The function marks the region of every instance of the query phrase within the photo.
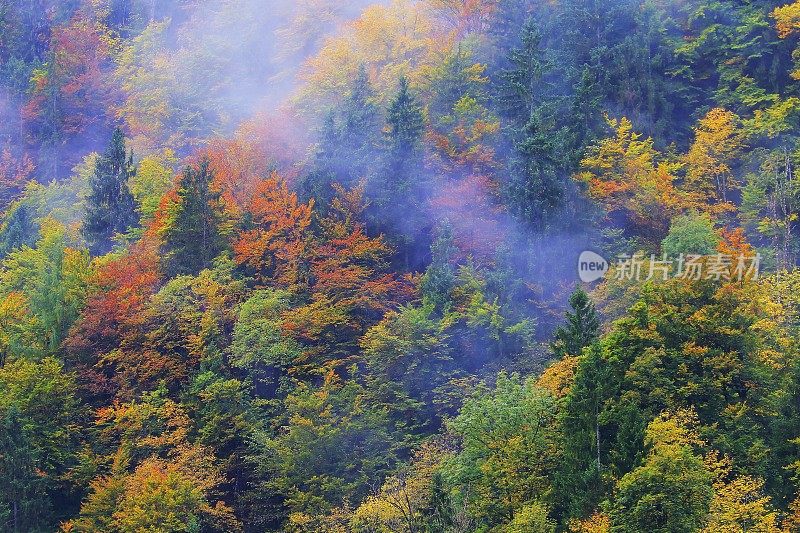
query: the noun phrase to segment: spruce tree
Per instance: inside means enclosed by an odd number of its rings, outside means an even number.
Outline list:
[[[39,233],[38,223],[36,221],[36,213],[34,208],[26,203],[17,202],[7,211],[5,220],[0,227],[0,258],[4,257],[11,252],[25,245],[33,247],[38,237]]]
[[[579,356],[583,349],[593,343],[598,338],[600,324],[594,304],[584,290],[579,287],[570,296],[569,303],[572,310],[566,313],[566,324],[558,328],[555,334],[555,341],[552,348],[559,357],[567,355]]]
[[[193,275],[210,266],[213,259],[219,255],[226,247],[226,217],[221,198],[221,192],[212,187],[213,175],[208,160],[203,160],[195,167],[187,166],[180,179],[177,192],[178,198],[171,211],[162,232],[163,241],[162,250],[166,272],[170,277],[183,274]]]
[[[412,184],[412,176],[421,164],[421,152],[420,143],[424,127],[424,119],[421,106],[415,96],[411,93],[407,77],[400,77],[398,90],[389,107],[387,117],[387,130],[389,187],[393,192],[402,194],[411,192]]]
[[[400,77],[398,90],[387,111],[382,168],[369,181],[368,193],[373,203],[371,226],[378,233],[386,233],[395,246],[404,268],[421,267],[423,262],[417,255],[419,251],[428,249],[429,243],[422,228],[428,223],[421,209],[427,202],[429,192],[424,189],[422,179],[423,153],[421,140],[425,125],[422,107],[410,88],[406,77]]]
[[[137,224],[137,217],[134,198],[129,189],[129,180],[135,176],[135,167],[133,163],[133,153],[126,154],[125,141],[122,131],[118,127],[113,134],[109,146],[103,155],[98,158],[90,183],[91,191],[86,200],[86,214],[83,229],[83,234],[93,254],[100,255],[108,252],[112,249],[114,235],[124,233]]]
[[[519,219],[534,229],[543,230],[560,223],[561,219],[555,215],[565,204],[565,184],[562,176],[570,175],[566,165],[567,130],[558,123],[558,110],[552,102],[548,102],[543,98],[553,89],[542,79],[552,66],[541,49],[541,34],[534,22],[528,21],[523,28],[519,47],[512,50],[508,57],[508,68],[500,73],[496,94],[499,107],[507,121],[506,136],[509,143],[513,148],[510,164],[510,178],[505,185],[504,192],[510,206]]]
[[[447,306],[451,299],[451,292],[456,282],[456,271],[452,262],[457,250],[454,243],[452,227],[448,220],[444,220],[439,226],[431,247],[432,260],[422,279],[421,285],[423,296],[423,301],[434,305],[435,309],[442,314],[446,311]]]
[[[52,511],[49,499],[46,495],[45,489],[46,477],[40,474],[38,458],[25,427],[25,422],[16,406],[12,404],[10,408],[0,413],[0,530],[11,532],[35,531],[49,520]]]
[[[366,69],[361,66],[349,93],[343,101],[341,113],[330,112],[324,118],[319,134],[319,140],[313,168],[302,180],[298,188],[303,199],[315,198],[317,205],[324,214],[334,195],[332,184],[338,183],[348,188],[355,186],[359,181],[368,177],[375,168],[375,155],[379,144],[381,123],[378,109],[374,102],[375,94],[370,84]]]
[[[374,102],[375,94],[370,84],[366,68],[362,65],[359,69],[351,90],[343,105],[340,136],[341,134],[342,148],[346,158],[347,168],[344,184],[348,185],[360,179],[365,178],[374,159],[375,150],[380,130],[380,119],[377,107]]]

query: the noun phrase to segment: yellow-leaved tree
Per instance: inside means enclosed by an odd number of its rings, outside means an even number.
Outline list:
[[[620,218],[623,225],[635,228],[639,236],[649,241],[658,242],[666,235],[671,219],[685,209],[694,206],[691,197],[677,188],[675,184],[680,164],[667,159],[655,149],[653,140],[635,132],[630,120],[624,117],[620,120],[608,118],[608,124],[612,131],[611,135],[590,147],[588,153],[581,163],[581,170],[576,176],[577,180],[587,185],[589,195],[603,206],[610,217]]]
[[[387,5],[377,4],[366,8],[360,17],[344,26],[338,34],[326,40],[320,51],[306,61],[301,70],[300,77],[303,83],[295,97],[295,103],[304,111],[312,114],[328,108],[331,103],[339,102],[349,89],[360,68],[365,68],[376,91],[376,99],[382,104],[386,104],[396,88],[398,79],[403,75],[407,76],[412,85],[418,85],[426,71],[434,66],[449,47],[435,38],[433,22],[424,7],[406,0],[395,0]]]
[[[738,187],[732,168],[745,147],[745,134],[740,125],[740,118],[734,113],[718,107],[708,112],[698,123],[694,129],[695,139],[684,159],[687,167],[685,188],[709,204],[716,204],[723,209],[733,207],[728,204],[730,191]]]

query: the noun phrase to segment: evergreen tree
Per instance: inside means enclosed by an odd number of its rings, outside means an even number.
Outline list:
[[[373,160],[380,130],[380,119],[377,107],[374,102],[375,94],[370,84],[366,68],[362,65],[359,69],[351,90],[343,105],[340,136],[342,149],[347,167],[346,177],[343,181],[343,185],[350,186],[356,181],[366,177]]]
[[[601,345],[595,343],[579,364],[575,377],[561,414],[560,424],[563,437],[561,464],[555,476],[556,491],[559,502],[558,509],[564,519],[587,516],[602,499],[608,487],[603,475],[604,466],[606,436],[602,419],[604,404],[609,395],[609,385],[610,371],[603,358]]]
[[[437,311],[444,312],[451,297],[451,292],[456,283],[456,272],[452,261],[457,250],[453,241],[452,227],[446,219],[440,225],[431,247],[432,261],[422,279],[421,285],[424,303],[432,303]]]
[[[212,186],[213,176],[208,160],[203,160],[196,167],[186,166],[178,185],[177,200],[171,208],[162,230],[163,244],[162,249],[166,272],[170,277],[182,274],[196,274],[211,265],[212,260],[226,248],[226,238],[227,222],[221,198],[221,192]]]
[[[8,410],[0,413],[0,530],[12,533],[28,531],[37,531],[37,527],[47,522],[51,511],[50,502],[44,491],[46,478],[38,473],[36,454],[26,433],[21,415],[18,409],[12,405]]]
[[[123,233],[138,223],[134,198],[129,189],[129,181],[135,174],[135,167],[133,163],[133,153],[126,154],[123,132],[118,128],[113,133],[109,147],[97,161],[90,182],[91,191],[86,200],[86,214],[83,232],[93,254],[101,255],[111,250],[114,234]]]
[[[421,148],[420,143],[424,127],[424,119],[421,106],[416,97],[412,94],[406,77],[400,77],[398,90],[388,109],[387,119],[388,169],[388,185],[392,193],[406,195],[412,191],[413,186],[411,182],[415,167],[421,164]]]
[[[508,122],[506,134],[513,151],[510,163],[511,175],[504,192],[510,206],[519,218],[537,230],[546,229],[560,219],[554,214],[564,205],[565,189],[561,176],[570,174],[565,166],[565,157],[562,152],[567,143],[567,131],[557,123],[557,105],[543,102],[543,97],[551,90],[543,80],[543,76],[552,67],[541,49],[541,33],[532,20],[523,27],[520,47],[513,49],[508,56],[508,68],[501,72],[496,97],[500,108]]]
[[[567,323],[556,330],[553,351],[560,357],[567,355],[579,356],[583,349],[598,339],[600,323],[594,305],[589,296],[582,288],[578,287],[569,298],[569,304],[572,310],[566,313]]]
[[[38,237],[38,225],[35,220],[35,212],[34,208],[24,203],[15,203],[7,212],[6,218],[0,227],[0,258],[4,257],[12,251],[25,245],[33,247]]]
[[[317,206],[324,212],[334,195],[333,184],[338,183],[348,188],[355,186],[360,180],[367,178],[374,169],[375,155],[380,137],[380,118],[378,109],[374,102],[375,94],[370,84],[366,68],[361,66],[350,90],[342,105],[341,114],[330,112],[325,116],[319,135],[319,142],[312,170],[302,181],[299,187],[300,196],[305,199],[315,198]]]
[[[526,22],[520,33],[520,43],[518,47],[511,49],[506,60],[507,67],[500,72],[498,84],[496,90],[496,97],[498,108],[513,126],[517,130],[529,120],[536,106],[537,98],[544,74],[550,70],[553,64],[545,57],[542,47],[542,34],[535,22],[531,19]]]
[[[407,271],[422,266],[422,259],[411,255],[427,249],[427,238],[423,229],[426,222],[421,207],[426,204],[429,194],[422,185],[423,150],[421,140],[425,125],[423,111],[420,103],[412,93],[406,78],[401,76],[398,90],[389,107],[386,120],[383,167],[368,183],[368,192],[372,200],[372,220],[375,231],[387,234],[396,246],[398,255]]]
[[[569,115],[570,119],[567,127],[570,133],[571,149],[573,154],[572,163],[577,166],[587,147],[601,135],[604,122],[602,111],[602,96],[599,92],[599,85],[591,68],[585,66],[582,72],[580,80],[576,86]]]

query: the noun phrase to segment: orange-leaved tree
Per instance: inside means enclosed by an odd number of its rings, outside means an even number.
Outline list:
[[[289,190],[287,184],[276,172],[256,186],[255,192],[249,205],[249,213],[252,218],[253,228],[243,231],[233,246],[236,262],[250,269],[261,283],[295,290],[307,279],[306,266],[308,259],[308,252],[313,202],[303,203],[298,200],[297,194]]]

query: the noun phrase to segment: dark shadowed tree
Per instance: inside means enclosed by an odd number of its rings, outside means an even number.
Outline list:
[[[83,228],[83,234],[87,241],[93,254],[101,255],[108,252],[112,248],[114,235],[124,233],[137,223],[137,217],[134,198],[129,189],[128,182],[136,173],[132,154],[126,154],[124,135],[118,127],[114,132],[109,146],[106,151],[97,161],[90,182],[91,191],[86,200],[86,215]]]
[[[589,296],[582,288],[578,287],[570,296],[569,303],[572,310],[566,312],[566,324],[558,328],[555,333],[555,340],[553,344],[553,350],[560,357],[567,355],[580,355],[583,349],[588,346],[598,338],[600,323],[595,307]]]
[[[212,186],[213,174],[206,159],[194,167],[186,167],[180,179],[176,193],[176,200],[170,208],[162,230],[163,243],[162,250],[166,273],[171,276],[183,274],[196,274],[211,265],[212,260],[226,248],[226,216],[220,192]]]

